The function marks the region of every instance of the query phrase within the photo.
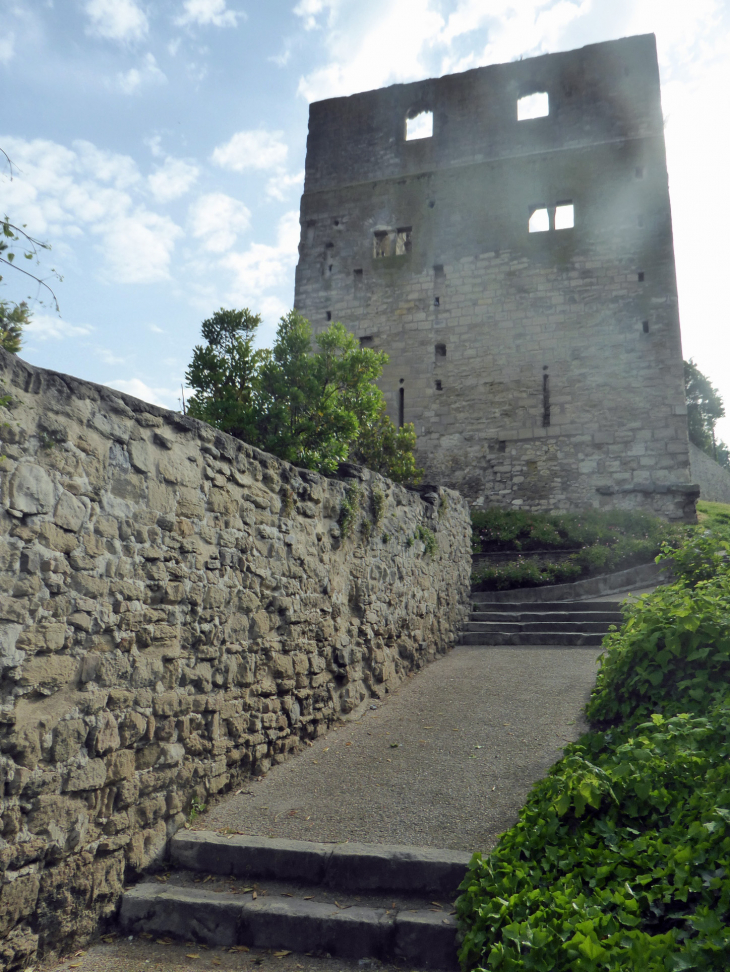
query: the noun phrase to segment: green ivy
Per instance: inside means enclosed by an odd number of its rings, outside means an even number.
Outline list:
[[[464,940],[460,955],[463,968],[560,972],[678,972],[682,970],[727,970],[730,966],[730,568],[723,553],[730,536],[718,528],[694,531],[684,543],[667,549],[679,578],[676,584],[658,589],[627,609],[625,624],[604,641],[606,652],[587,711],[594,728],[568,749],[546,778],[534,787],[516,825],[504,834],[489,856],[474,855],[456,906]]]
[[[438,549],[438,542],[436,536],[429,528],[419,525],[416,529],[414,539],[419,540],[423,543],[425,548],[424,553],[429,556],[434,556]]]
[[[339,521],[340,530],[343,538],[351,536],[354,532],[355,526],[360,513],[362,498],[362,492],[361,487],[357,484],[351,484],[346,488],[344,496],[341,503]]]

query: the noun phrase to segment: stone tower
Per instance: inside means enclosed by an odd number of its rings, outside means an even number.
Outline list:
[[[654,35],[647,35],[311,104],[295,304],[318,331],[339,320],[367,346],[386,351],[390,360],[380,381],[394,422],[414,422],[427,481],[458,488],[473,505],[562,510],[602,507],[643,508],[672,519],[693,518],[697,488],[691,485],[681,346],[659,79]]]

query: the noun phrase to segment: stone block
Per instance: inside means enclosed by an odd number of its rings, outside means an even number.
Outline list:
[[[105,785],[107,776],[106,765],[102,759],[94,759],[73,768],[67,774],[63,788],[65,792],[75,792],[99,789]]]
[[[85,505],[68,491],[64,490],[61,495],[56,505],[54,516],[54,523],[63,529],[75,533],[80,530],[86,518],[87,512]]]
[[[54,486],[46,471],[39,465],[26,462],[20,462],[11,476],[8,491],[8,504],[10,508],[24,514],[33,514],[48,513],[52,509],[54,498]]]

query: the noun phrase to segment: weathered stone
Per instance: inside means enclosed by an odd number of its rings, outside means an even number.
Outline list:
[[[98,755],[104,755],[119,748],[120,744],[120,736],[116,721],[110,712],[106,711],[99,714],[96,728],[92,731],[92,739],[94,750]]]
[[[53,738],[53,759],[57,762],[63,762],[69,758],[77,756],[88,734],[88,728],[83,720],[79,719],[61,720],[54,731]]]
[[[73,792],[98,789],[105,785],[107,774],[106,765],[102,759],[93,759],[70,770],[64,784],[64,791]]]
[[[154,467],[154,462],[150,445],[145,441],[130,441],[128,448],[131,464],[138,472],[145,473],[149,473],[153,471]]]
[[[83,503],[69,492],[64,490],[59,499],[54,514],[54,521],[59,527],[72,532],[76,532],[80,529],[84,522],[86,517],[86,509]]]
[[[9,507],[22,513],[29,514],[48,513],[52,507],[54,498],[54,489],[52,481],[42,466],[25,462],[21,462],[16,468],[11,477],[8,490]]]
[[[19,685],[32,688],[44,694],[51,694],[74,682],[79,668],[79,663],[77,659],[64,655],[37,655],[27,660],[23,665],[18,680]]]

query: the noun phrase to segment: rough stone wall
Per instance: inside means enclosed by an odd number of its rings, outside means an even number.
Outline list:
[[[204,802],[246,774],[262,774],[340,718],[354,717],[372,696],[379,697],[452,644],[467,607],[470,567],[468,510],[460,495],[435,486],[412,492],[357,467],[346,468],[344,483],[296,468],[192,420],[71,377],[38,369],[0,351],[0,418],[2,501],[0,512],[0,963],[5,969],[28,965],[37,947],[68,949],[116,909],[124,874],[142,869],[163,852],[167,838],[184,823],[193,798]],[[341,525],[343,502],[354,510],[351,530]],[[428,554],[432,533],[439,547]]]
[[[693,480],[700,485],[700,499],[710,501],[730,504],[730,472],[715,461],[692,443],[690,443],[690,460]]]
[[[691,486],[673,246],[656,53],[653,36],[642,36],[311,105],[295,304],[318,332],[339,319],[366,345],[386,351],[391,359],[381,382],[393,421],[414,421],[427,479],[459,489],[472,504],[561,510],[591,507],[641,507],[670,518],[693,518],[697,489]],[[530,212],[568,202],[574,206],[574,228],[528,233]],[[548,92],[549,116],[518,122],[517,99],[534,91]],[[410,250],[377,257],[375,235],[410,229]],[[405,118],[420,110],[433,111],[433,136],[405,141]]]

